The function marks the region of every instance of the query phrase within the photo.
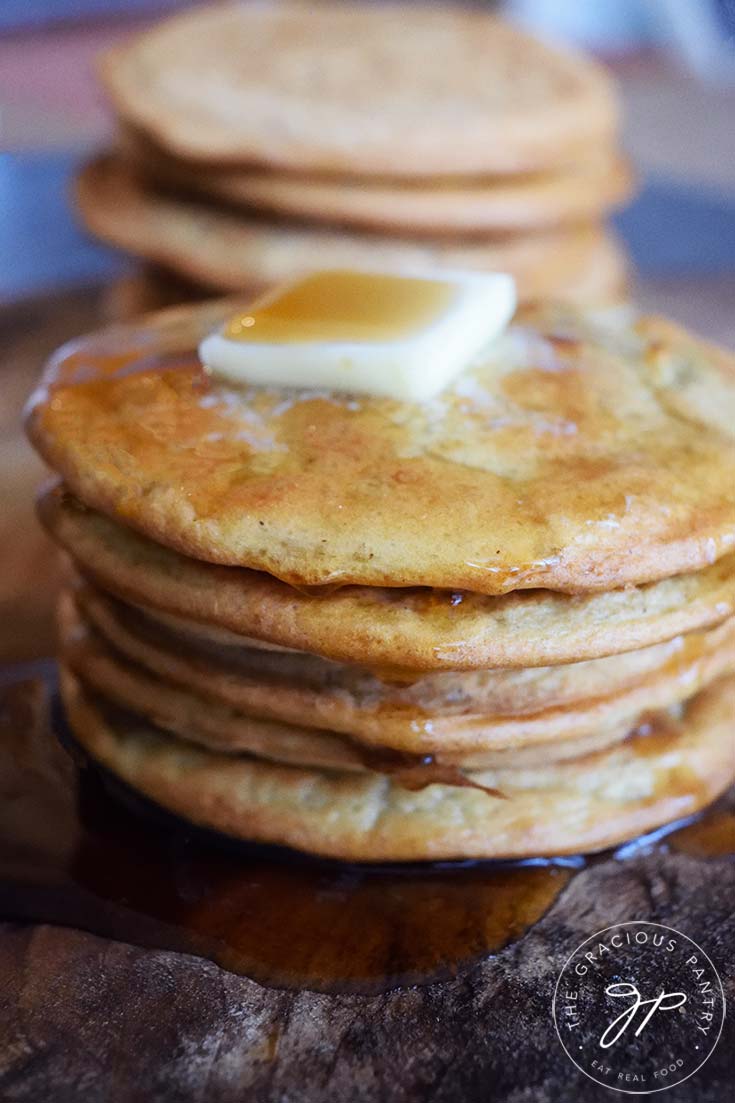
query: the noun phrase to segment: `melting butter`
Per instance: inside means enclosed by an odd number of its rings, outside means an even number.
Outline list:
[[[517,304],[513,278],[501,273],[454,272],[414,277],[338,270],[318,272],[276,289],[228,321],[200,344],[200,357],[208,371],[231,382],[284,387],[330,389],[414,401],[429,400],[447,386],[508,324]]]

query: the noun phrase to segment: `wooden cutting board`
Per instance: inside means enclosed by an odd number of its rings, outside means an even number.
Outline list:
[[[588,1102],[612,1097],[574,1067],[558,1043],[551,1014],[553,990],[563,962],[581,941],[615,922],[642,919],[671,926],[695,939],[715,962],[731,1004],[735,996],[735,793],[716,815],[674,836],[581,866],[537,874],[543,892],[513,911],[534,875],[481,870],[381,875],[364,897],[361,875],[312,874],[250,859],[239,924],[247,918],[249,957],[229,962],[260,977],[261,983],[182,950],[173,924],[144,928],[129,918],[149,905],[131,896],[135,870],[154,860],[164,827],[140,816],[96,857],[106,876],[91,887],[112,902],[108,911],[69,912],[78,928],[10,919],[0,924],[0,1101],[129,1103],[241,1103],[245,1100],[392,1100]],[[26,505],[39,472],[16,427],[18,407],[43,355],[61,340],[96,324],[101,306],[98,294],[73,294],[6,310],[0,414],[13,463],[4,464],[0,486],[0,600],[3,659],[28,659],[50,654],[50,596],[55,584],[53,559]],[[35,914],[58,917],[69,867],[79,883],[83,865],[59,857],[72,833],[77,798],[64,800],[52,748],[53,724],[46,713],[51,666],[4,670],[9,687],[0,701],[0,743],[7,756],[0,778],[0,832],[11,838],[18,812],[29,833],[16,843],[20,872],[34,855]],[[680,1103],[723,1103],[735,1086],[735,1015],[728,1015],[718,1047],[699,1073],[664,1097]],[[191,903],[226,898],[227,877],[247,860],[205,848],[194,863],[174,865],[176,896]],[[7,877],[0,879],[0,917],[20,914]],[[61,752],[57,768],[72,787],[78,774]],[[41,757],[23,756],[32,736],[41,740]],[[499,914],[514,938],[499,938],[494,920]],[[98,795],[90,826],[106,817]],[[151,901],[161,888],[150,881]]]

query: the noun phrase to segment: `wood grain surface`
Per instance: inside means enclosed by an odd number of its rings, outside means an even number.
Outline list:
[[[694,937],[717,964],[730,1004],[735,998],[735,863],[731,857],[703,860],[682,854],[653,854],[622,865],[607,864],[578,875],[548,915],[519,942],[449,982],[368,997],[268,990],[206,962],[182,955],[138,949],[75,931],[38,926],[4,926],[0,940],[0,1097],[3,1101],[121,1103],[145,1100],[155,1103],[240,1103],[244,1100],[365,1101],[533,1101],[537,1103],[594,1103],[611,1095],[572,1067],[555,1036],[551,1015],[552,991],[564,959],[585,937],[617,921],[642,918],[669,925]],[[672,1090],[671,1103],[725,1103],[735,1081],[735,1016],[730,1015],[715,1054],[692,1080]]]
[[[582,939],[614,922],[641,918],[670,925],[698,941],[716,964],[731,1006],[735,1000],[735,856],[692,846],[678,851],[673,844],[638,853],[625,862],[605,861],[576,874],[544,917],[520,940],[495,956],[465,968],[452,980],[370,996],[272,990],[197,958],[173,952],[138,948],[79,931],[36,924],[0,923],[0,1102],[5,1103],[241,1103],[245,1101],[506,1101],[510,1103],[590,1103],[615,1097],[576,1071],[557,1041],[551,1015],[552,990],[563,961]],[[52,555],[35,525],[28,503],[41,470],[24,446],[17,424],[18,410],[45,353],[58,342],[96,324],[101,309],[98,293],[74,294],[6,309],[2,322],[6,339],[1,373],[3,438],[0,543],[0,656],[7,661],[49,653],[51,596],[56,582]],[[715,1054],[693,1078],[662,1097],[674,1103],[725,1103],[735,1084],[735,1016],[731,1011]],[[678,285],[676,293],[695,315],[697,300],[707,316],[708,289]]]

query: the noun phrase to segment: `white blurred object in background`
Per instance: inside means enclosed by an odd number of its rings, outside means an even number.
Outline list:
[[[735,81],[735,0],[648,0],[659,11],[663,27],[668,34],[670,40],[684,57],[692,70],[703,79],[713,81]]]
[[[600,53],[617,54],[636,49],[649,42],[652,34],[649,5],[645,0],[594,0],[587,2],[576,0],[506,0],[504,11],[515,21],[540,34],[577,44]]]
[[[619,55],[649,46],[662,46],[675,53],[698,77],[708,81],[735,80],[735,0],[582,0],[505,0],[504,10],[513,19],[540,34],[576,44],[607,56]]]

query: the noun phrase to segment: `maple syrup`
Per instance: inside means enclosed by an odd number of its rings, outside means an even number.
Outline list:
[[[450,304],[457,294],[457,288],[450,281],[341,270],[315,273],[273,294],[231,319],[224,329],[224,336],[230,340],[257,343],[353,340],[383,341],[401,338],[429,323]]]
[[[735,803],[728,806],[717,806],[707,814],[680,828],[669,837],[669,845],[673,850],[701,858],[708,858],[735,855]]]
[[[58,706],[53,707],[52,666],[47,677],[10,685],[0,697],[0,915],[68,925],[134,944],[196,954],[266,985],[334,992],[374,992],[441,979],[517,940],[544,915],[584,861],[470,862],[382,866],[361,866],[303,858],[283,849],[245,845],[188,825],[161,810],[79,756],[73,742],[64,750],[57,736],[69,741]],[[661,844],[703,856],[728,852],[733,843],[733,813],[719,811],[664,838]]]

